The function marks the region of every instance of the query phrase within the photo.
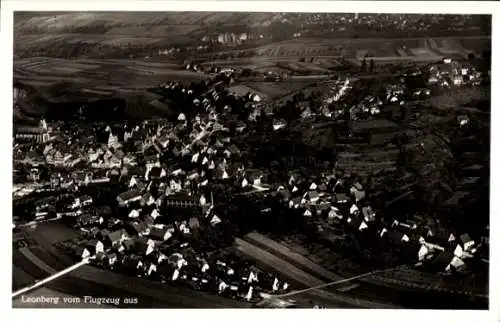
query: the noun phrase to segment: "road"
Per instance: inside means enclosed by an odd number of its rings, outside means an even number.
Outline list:
[[[298,268],[288,261],[279,258],[263,249],[253,245],[241,239],[237,238],[235,241],[236,249],[254,260],[264,267],[278,272],[294,283],[296,285],[302,285],[308,287],[313,287],[310,291],[299,294],[293,299],[305,305],[303,307],[312,307],[311,303],[320,304],[332,308],[402,308],[395,305],[360,299],[354,297],[328,290],[328,291],[323,290],[317,285],[325,285],[324,281],[321,280]],[[331,285],[339,284],[343,283],[336,280]],[[347,282],[350,280],[345,280],[342,282]]]

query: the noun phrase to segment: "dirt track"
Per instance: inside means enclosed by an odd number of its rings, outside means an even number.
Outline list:
[[[273,268],[289,279],[296,281],[302,285],[307,286],[312,286],[321,284],[323,281],[299,269],[287,262],[268,252],[241,239],[237,238],[235,241],[236,249],[257,261],[265,265]]]
[[[257,245],[272,249],[279,254],[285,258],[287,258],[294,262],[298,263],[302,266],[306,266],[316,273],[318,276],[327,281],[331,281],[343,279],[343,277],[339,275],[333,273],[327,270],[303,256],[292,251],[286,247],[263,235],[255,232],[246,235],[245,239],[251,242],[255,242]]]

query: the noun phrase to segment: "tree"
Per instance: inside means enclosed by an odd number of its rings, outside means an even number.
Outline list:
[[[366,60],[364,59],[362,60],[361,71],[365,71],[366,69]]]
[[[369,71],[372,72],[373,72],[375,65],[375,63],[373,59],[370,59]]]

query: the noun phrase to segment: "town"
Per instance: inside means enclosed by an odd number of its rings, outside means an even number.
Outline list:
[[[386,75],[372,76],[389,68],[368,56],[361,59],[356,72],[339,72],[323,76],[311,86],[274,101],[245,84],[256,79],[275,85],[302,74],[295,72],[256,71],[190,60],[181,65],[185,72],[204,75],[202,80],[188,83],[168,80],[146,89],[171,107],[167,116],[142,119],[122,117],[122,111],[111,100],[107,109],[82,104],[60,119],[56,110],[30,123],[14,126],[13,245],[41,259],[58,256],[74,263],[89,258],[91,266],[114,273],[203,292],[256,305],[269,296],[281,296],[293,291],[378,270],[399,269],[327,288],[327,292],[368,301],[386,289],[401,288],[409,292],[438,293],[487,303],[489,250],[489,105],[484,103],[489,87],[491,69],[481,59],[470,55],[464,58],[447,57],[394,68]],[[47,226],[71,237],[58,240],[49,256],[32,245],[38,243],[31,231]],[[328,306],[328,295],[302,296],[308,307]],[[14,85],[14,104],[22,105],[30,94],[21,84]],[[206,36],[204,42],[224,43],[235,36]],[[390,304],[400,296],[387,292]],[[371,24],[368,16],[361,21]]]

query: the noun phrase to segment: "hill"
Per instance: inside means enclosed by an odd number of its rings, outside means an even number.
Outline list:
[[[164,54],[168,50],[175,49],[175,56],[181,56],[188,51],[191,56],[222,51],[228,48],[248,49],[260,46],[259,50],[273,56],[280,52],[280,48],[267,48],[266,45],[285,40],[312,38],[330,39],[387,38],[489,36],[490,32],[488,28],[488,17],[461,17],[451,19],[445,15],[437,17],[414,15],[390,15],[368,14],[356,23],[352,18],[353,14],[339,13],[305,14],[301,13],[197,12],[45,12],[41,13],[17,12],[14,16],[14,52],[17,57],[47,56],[65,58],[85,57],[116,58],[121,57],[162,55],[173,56],[172,52]],[[317,53],[335,50],[335,44],[328,44],[317,44],[313,46]],[[283,47],[285,53],[295,51],[296,44],[290,44]],[[407,30],[401,29],[401,21],[414,26]],[[456,44],[449,44],[450,51],[456,51]],[[403,49],[388,46],[390,52]],[[372,47],[355,49],[368,52]],[[443,48],[449,45],[436,45]],[[376,28],[366,28],[372,25]]]

